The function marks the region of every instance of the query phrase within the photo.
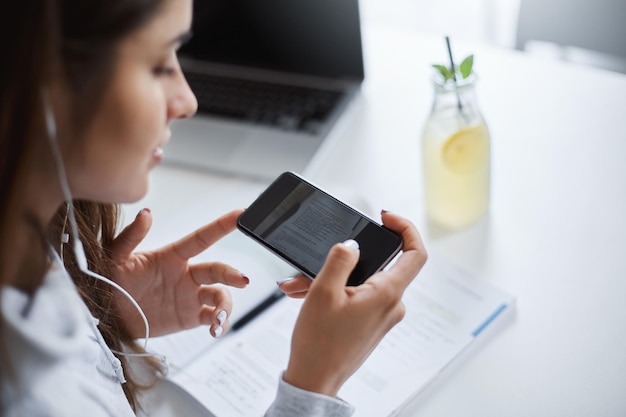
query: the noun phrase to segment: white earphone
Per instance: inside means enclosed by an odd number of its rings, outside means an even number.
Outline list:
[[[56,124],[51,106],[48,100],[47,92],[43,91],[43,98],[47,132],[56,166],[57,172],[64,197],[67,202],[68,207],[66,220],[69,220],[71,236],[73,241],[73,249],[80,271],[96,279],[104,282],[112,286],[122,293],[133,305],[142,318],[145,328],[145,337],[143,347],[146,351],[149,338],[149,323],[143,311],[131,294],[118,284],[111,280],[101,275],[89,270],[88,263],[82,242],[79,237],[78,228],[73,205],[71,192],[67,178],[63,161],[56,139]],[[169,369],[167,358],[163,355],[151,353],[130,353],[110,350],[116,354],[129,357],[155,357],[160,360],[164,368],[162,374],[166,375]],[[61,244],[68,243],[70,236],[66,233],[62,234]]]

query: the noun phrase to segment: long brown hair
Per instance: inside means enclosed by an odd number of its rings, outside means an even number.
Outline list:
[[[32,0],[13,2],[10,10],[0,14],[0,40],[5,59],[0,69],[0,197],[2,204],[0,215],[0,286],[14,285],[32,294],[42,282],[47,268],[48,245],[58,248],[65,224],[65,206],[60,207],[49,225],[42,224],[24,202],[28,190],[23,189],[28,172],[41,160],[41,154],[49,151],[46,135],[41,92],[54,80],[62,80],[70,103],[74,136],[79,137],[92,118],[113,71],[117,48],[123,38],[146,23],[158,10],[164,0]],[[117,312],[112,288],[81,273],[77,268],[73,253],[64,250],[63,256],[68,270],[92,314],[100,319],[99,328],[110,347],[116,350],[132,349],[140,352]],[[118,227],[118,207],[114,205],[75,200],[76,216],[90,269],[108,277],[111,271],[110,248]],[[126,371],[127,383],[122,386],[133,409],[137,408],[136,394],[139,386],[135,381],[124,358],[120,358]],[[11,376],[4,337],[0,337],[0,380]],[[16,232],[30,243],[15,247],[11,241]],[[0,319],[0,336],[4,333]]]

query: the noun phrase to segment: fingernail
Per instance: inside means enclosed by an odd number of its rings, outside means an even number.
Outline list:
[[[349,239],[345,241],[342,244],[353,250],[358,251],[359,249],[359,245],[357,241],[352,239]]]
[[[389,211],[384,209],[382,209],[381,212],[381,214],[389,213]]]
[[[140,210],[136,216],[136,220],[144,211],[148,213],[150,213],[151,212],[149,208],[144,208]]]
[[[223,333],[223,327],[221,326],[219,326],[215,328],[214,332],[214,336],[215,338],[219,338]]]
[[[221,327],[222,324],[223,325],[227,317],[228,316],[226,311],[225,310],[221,310],[217,316],[218,321]]]
[[[285,283],[292,281],[295,278],[293,277],[289,277],[279,280],[276,281],[276,284],[279,286]]]
[[[241,272],[241,276],[246,280],[249,285],[250,282],[250,278],[246,275],[242,273]]]

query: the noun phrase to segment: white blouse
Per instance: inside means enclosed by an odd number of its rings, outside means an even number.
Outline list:
[[[135,416],[120,385],[124,380],[120,362],[105,344],[95,322],[57,256],[43,283],[31,298],[13,287],[3,288],[1,305],[11,369],[15,378],[11,382],[3,381],[2,392],[3,416],[16,416]]]

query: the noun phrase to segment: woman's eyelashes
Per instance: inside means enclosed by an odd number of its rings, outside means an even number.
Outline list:
[[[172,49],[168,54],[168,55],[158,61],[154,62],[157,63],[153,69],[153,73],[158,77],[172,77],[180,70],[180,66],[178,60],[176,49]]]
[[[176,68],[172,66],[156,66],[153,70],[154,75],[158,77],[170,77],[174,75],[176,70]]]

